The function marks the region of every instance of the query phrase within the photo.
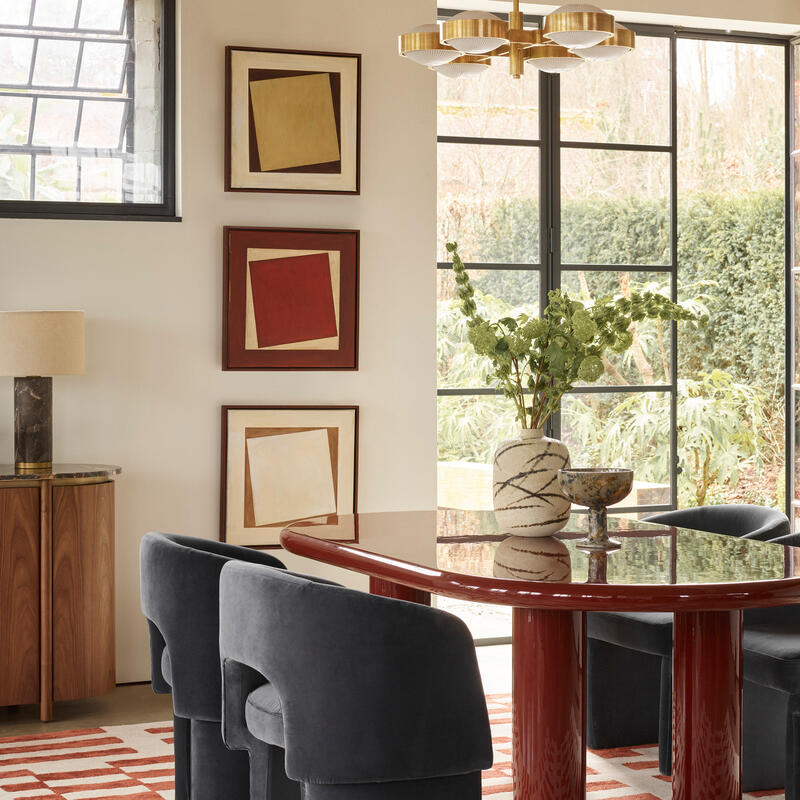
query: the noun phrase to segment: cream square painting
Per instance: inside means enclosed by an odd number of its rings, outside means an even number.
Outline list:
[[[321,429],[251,438],[247,441],[248,466],[250,471],[255,525],[260,526],[332,514],[336,514],[336,500],[327,429]]]
[[[323,526],[336,521],[339,517],[354,514],[356,505],[357,425],[358,407],[310,407],[224,406],[223,411],[222,493],[221,540],[248,546],[277,546],[282,528],[298,522]]]

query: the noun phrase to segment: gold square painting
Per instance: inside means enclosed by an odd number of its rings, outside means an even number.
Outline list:
[[[227,101],[226,190],[343,193],[359,193],[360,56],[356,55],[227,47]]]
[[[222,421],[222,450],[221,539],[236,544],[259,547],[278,546],[281,530],[288,525],[298,523],[323,526],[335,522],[338,516],[355,514],[356,491],[357,407],[296,407],[224,406]]]

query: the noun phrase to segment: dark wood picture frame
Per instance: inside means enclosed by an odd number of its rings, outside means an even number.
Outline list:
[[[260,228],[226,226],[223,230],[223,253],[222,370],[308,370],[354,371],[358,369],[359,286],[360,235],[358,230],[329,229]],[[339,345],[337,349],[248,349],[246,338],[247,310],[247,252],[249,248],[305,251],[322,250],[339,251],[339,302],[338,331]]]
[[[335,194],[360,195],[361,162],[361,54],[320,51],[313,51],[250,47],[228,45],[225,50],[225,192],[266,192],[312,194]],[[356,68],[355,102],[354,163],[353,188],[308,188],[299,186],[265,187],[246,185],[234,185],[232,160],[234,144],[233,127],[236,124],[244,125],[246,121],[233,118],[234,93],[232,57],[234,52],[270,54],[331,59],[354,59]],[[297,75],[319,73],[319,67],[310,62],[307,70],[296,70],[286,69],[287,73]],[[274,171],[301,175],[314,171],[302,167],[295,169],[287,169]],[[341,143],[343,134],[341,120],[337,118],[337,133]],[[251,120],[247,117],[248,138],[252,138]],[[322,174],[331,170],[323,170]]]
[[[357,512],[358,490],[359,436],[359,405],[222,405],[221,410],[221,448],[220,471],[220,541],[224,542],[229,541],[227,531],[228,491],[229,486],[228,473],[229,466],[228,459],[228,427],[229,415],[231,411],[288,411],[302,412],[353,411],[353,492],[352,496],[353,538],[343,539],[337,538],[330,541],[358,542]],[[280,549],[281,545],[277,542],[266,544],[244,544],[254,549]],[[261,526],[255,530],[273,529],[278,536],[285,524],[281,523],[277,525]],[[306,525],[318,528],[321,523],[311,522],[292,522],[285,525]]]

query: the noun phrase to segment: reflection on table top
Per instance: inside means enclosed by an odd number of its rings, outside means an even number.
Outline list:
[[[512,604],[521,598],[550,597],[593,599],[592,607],[622,607],[613,600],[644,598],[649,609],[672,607],[691,598],[695,608],[704,596],[711,604],[707,607],[751,607],[800,601],[800,548],[667,526],[621,517],[609,516],[609,531],[622,545],[620,549],[596,557],[576,548],[576,541],[588,533],[585,514],[573,514],[567,527],[555,537],[531,538],[507,536],[498,531],[492,512],[441,510],[437,512],[389,512],[340,517],[336,525],[296,524],[285,530],[281,541],[289,551],[424,589],[460,597]],[[549,607],[563,606],[554,600]]]

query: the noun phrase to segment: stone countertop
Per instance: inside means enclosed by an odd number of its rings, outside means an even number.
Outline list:
[[[52,479],[56,480],[90,478],[112,477],[122,472],[121,467],[114,465],[80,464],[75,463],[53,463],[49,470],[35,471],[17,471],[13,464],[0,464],[0,482],[29,481]]]

